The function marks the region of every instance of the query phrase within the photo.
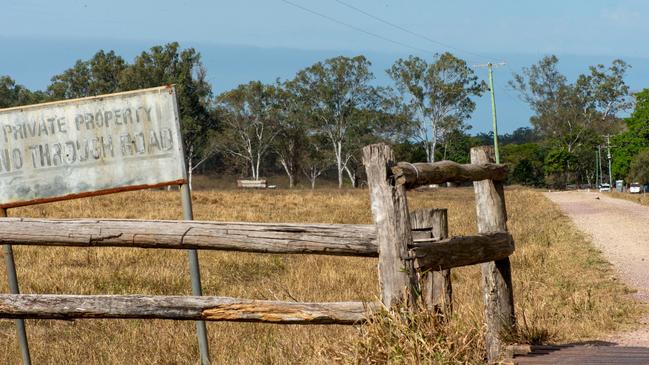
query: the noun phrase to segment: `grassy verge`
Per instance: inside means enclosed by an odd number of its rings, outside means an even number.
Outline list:
[[[634,194],[614,192],[609,192],[611,193],[607,193],[607,196],[630,201],[644,205],[649,205],[649,194],[645,193],[639,194]]]
[[[518,245],[512,263],[520,338],[529,342],[574,341],[596,338],[604,333],[632,323],[640,310],[626,295],[626,288],[614,280],[610,267],[559,211],[539,193],[530,190],[515,189],[507,191],[509,226]],[[380,316],[367,326],[283,326],[258,324],[208,323],[211,351],[214,364],[285,363],[289,364],[360,363],[482,363],[482,310],[479,268],[469,267],[453,270],[455,316],[448,325],[439,325],[420,317],[406,322]],[[125,294],[190,294],[186,253],[182,251],[102,248],[95,249],[15,247],[21,290],[26,293]],[[378,295],[375,259],[308,256],[289,256],[215,252],[200,252],[204,294],[266,299],[329,301],[342,300],[375,300]],[[41,321],[29,320],[28,327],[34,364],[67,364],[88,363],[189,364],[198,362],[193,322],[125,320]],[[368,223],[371,219],[367,190],[332,190],[298,191],[276,190],[272,191],[199,191],[194,194],[195,219],[210,220],[288,222]],[[175,219],[181,217],[179,193],[164,191],[144,191],[10,210],[10,216],[47,217],[97,217]],[[410,207],[445,207],[449,209],[449,230],[452,235],[476,233],[472,188],[410,193]],[[18,363],[20,359],[12,321],[0,321],[0,363]],[[7,292],[6,281],[1,280],[0,290]]]

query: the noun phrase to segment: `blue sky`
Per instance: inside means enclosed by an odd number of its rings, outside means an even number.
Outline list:
[[[384,71],[395,59],[413,54],[428,58],[436,52],[450,51],[474,64],[505,59],[509,65],[495,72],[500,131],[508,132],[527,123],[531,112],[506,85],[512,73],[548,54],[559,54],[562,72],[572,77],[587,70],[588,65],[609,62],[620,57],[633,65],[626,81],[635,91],[649,86],[649,47],[645,47],[649,24],[643,18],[649,11],[649,2],[637,0],[510,1],[506,0],[478,1],[459,0],[453,1],[283,0],[252,1],[77,1],[23,1],[5,0],[0,15],[0,46],[3,50],[0,60],[0,74],[7,74],[30,88],[45,88],[51,76],[71,66],[78,59],[87,59],[99,49],[114,49],[129,61],[142,50],[156,44],[175,41],[200,51],[216,93],[255,79],[266,81],[290,77],[298,70],[326,57],[365,54],[373,63],[378,83],[390,83]],[[475,131],[487,131],[490,124],[489,100],[485,97],[476,100],[478,106],[471,121]],[[429,38],[428,40],[401,31],[349,8],[345,3]],[[475,69],[479,76],[486,79],[485,69]],[[319,13],[336,20],[326,19],[311,12]],[[353,25],[353,29],[339,23]]]

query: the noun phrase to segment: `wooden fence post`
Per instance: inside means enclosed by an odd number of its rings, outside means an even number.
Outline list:
[[[481,264],[483,290],[485,306],[485,316],[487,327],[486,340],[488,361],[491,363],[496,362],[503,356],[505,349],[501,339],[502,333],[510,333],[514,330],[515,324],[511,270],[509,258],[505,258],[497,261]],[[477,216],[477,224],[480,233],[495,232],[507,232],[507,227],[506,223],[507,217],[503,187],[503,183],[490,180],[474,181]],[[494,155],[493,148],[489,146],[471,148],[471,164],[494,163]]]
[[[450,273],[450,269],[428,272],[423,273],[420,280],[421,289],[423,301],[427,309],[434,311],[439,315],[441,319],[446,320],[452,315],[452,287]],[[410,216],[413,233],[414,238],[430,238],[443,239],[448,237],[447,209],[439,209],[427,208],[413,211]],[[414,236],[417,232],[421,237]]]
[[[378,266],[381,291],[381,299],[384,305],[389,308],[395,305],[406,304],[414,310],[419,292],[418,278],[414,266],[414,261],[410,254],[408,246],[412,241],[411,227],[405,189],[402,185],[395,186],[391,173],[390,167],[395,164],[392,149],[387,144],[376,144],[363,147],[363,162],[366,169],[372,212],[377,231],[377,240],[379,248],[379,261]]]

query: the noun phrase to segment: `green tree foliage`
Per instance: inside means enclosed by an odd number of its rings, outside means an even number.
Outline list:
[[[635,156],[632,161],[630,167],[629,171],[628,180],[634,182],[638,182],[642,184],[649,184],[649,149],[644,149]]]
[[[300,168],[304,175],[309,181],[312,189],[315,189],[317,179],[332,165],[331,150],[328,146],[328,140],[322,135],[306,135],[305,140],[306,145],[304,152],[301,156],[300,161]]]
[[[542,174],[540,179],[538,173],[534,165],[531,161],[527,159],[523,159],[516,165],[512,172],[510,176],[511,183],[524,185],[531,186],[540,186],[543,182]]]
[[[206,79],[206,71],[201,62],[201,56],[194,48],[181,49],[178,43],[174,42],[161,46],[155,46],[137,56],[132,64],[119,74],[119,85],[122,90],[131,90],[175,84],[176,88],[179,107],[181,130],[187,163],[190,172],[209,156],[213,151],[211,147],[211,137],[217,126],[217,115],[210,112],[211,88]]]
[[[626,126],[626,130],[610,139],[614,147],[613,151],[612,169],[614,178],[625,178],[629,173],[631,162],[636,155],[642,150],[649,147],[649,89],[646,89],[634,95],[636,101],[634,110],[630,117],[625,120]]]
[[[461,129],[453,129],[447,133],[441,154],[438,154],[438,157],[444,160],[449,160],[461,163],[470,163],[470,148],[472,147],[471,138],[465,130]]]
[[[555,147],[549,151],[544,160],[544,166],[545,180],[546,184],[558,188],[564,188],[568,182],[568,167],[573,162],[574,164],[574,155],[570,153],[564,147]]]
[[[261,163],[270,151],[275,139],[281,131],[277,115],[277,110],[279,91],[274,85],[265,85],[258,81],[253,81],[221,94],[217,98],[217,106],[220,111],[223,127],[217,138],[217,146],[228,154],[245,162],[251,173],[252,179],[260,179]]]
[[[213,99],[199,53],[192,48],[181,49],[177,42],[147,49],[129,63],[113,52],[100,51],[87,61],[78,60],[73,67],[54,77],[46,92],[32,92],[7,77],[0,78],[0,107],[29,104],[47,100],[79,97],[174,84],[177,91],[187,166],[189,173],[217,152],[232,157],[236,167],[244,167],[254,179],[259,177],[263,169],[283,169],[293,187],[300,171],[314,184],[316,179],[331,167],[335,167],[340,187],[346,174],[354,187],[363,171],[360,154],[362,146],[380,141],[393,142],[398,159],[412,161],[447,159],[463,163],[469,162],[469,150],[472,146],[493,144],[492,133],[469,136],[466,122],[475,108],[473,99],[487,89],[464,61],[448,53],[434,56],[431,62],[415,56],[397,60],[387,72],[398,88],[399,96],[389,88],[376,86],[366,57],[337,57],[318,62],[298,72],[293,79],[268,85],[256,81],[241,85]],[[619,131],[624,127],[616,115],[630,106],[624,76],[629,66],[618,59],[608,66],[595,65],[571,83],[558,69],[558,57],[548,56],[516,75],[512,85],[536,113],[531,119],[533,128],[521,128],[499,137],[503,161],[510,166],[510,183],[539,186],[544,181],[555,186],[592,181],[594,177],[594,153],[596,146],[603,144],[602,135]],[[636,107],[623,132],[613,137],[613,174],[617,178],[626,176],[635,154],[649,146],[649,89],[636,95]]]
[[[96,53],[91,59],[86,61],[78,60],[73,67],[54,77],[46,90],[51,99],[65,99],[82,97],[175,84],[179,106],[181,129],[188,171],[191,179],[191,172],[208,158],[213,151],[211,148],[210,139],[217,125],[215,114],[210,111],[211,88],[205,79],[206,73],[200,60],[200,54],[192,48],[181,50],[178,43],[173,42],[162,46],[155,46],[137,56],[132,64],[128,64],[113,51],[106,52],[102,50]]]
[[[596,166],[596,161],[595,152],[596,146],[604,144],[604,139],[601,135],[597,134],[593,131],[588,132],[590,133],[585,133],[583,139],[584,142],[578,146],[573,150],[574,163],[568,167],[577,184],[586,183],[589,185],[595,184]]]
[[[48,87],[48,93],[52,99],[58,100],[84,97],[117,92],[122,90],[119,80],[122,72],[127,68],[126,63],[122,57],[116,55],[114,51],[106,52],[100,49],[90,60],[86,61],[78,60],[73,67],[52,78],[51,83]]]
[[[499,144],[505,145],[508,144],[520,144],[531,143],[540,141],[540,137],[538,133],[532,128],[528,127],[519,127],[511,133],[499,134],[498,138]],[[493,132],[480,132],[475,137],[480,140],[481,145],[489,145],[493,143]]]
[[[622,125],[616,115],[630,106],[628,99],[628,88],[623,79],[629,66],[624,61],[615,60],[608,68],[602,65],[590,66],[588,74],[581,74],[574,83],[569,83],[566,77],[558,71],[558,57],[548,56],[529,68],[524,68],[522,74],[515,74],[511,86],[520,92],[521,96],[530,106],[535,114],[530,120],[535,129],[553,149],[548,155],[546,170],[557,176],[556,168],[564,166],[561,174],[562,183],[566,183],[571,174],[577,181],[590,180],[593,170],[593,153],[595,145],[600,142],[600,135],[619,131]]]
[[[277,101],[274,114],[276,119],[278,131],[278,136],[273,140],[272,148],[289,180],[289,188],[293,188],[299,175],[301,161],[305,158],[310,158],[315,159],[319,154],[315,153],[309,156],[307,149],[311,148],[307,135],[310,123],[308,122],[309,114],[305,109],[299,98],[286,84],[277,83],[276,87],[277,91]],[[312,180],[312,188],[315,184],[315,179],[321,174],[319,173]],[[313,174],[306,175],[311,179]]]
[[[370,110],[378,110],[382,105],[380,90],[370,85],[374,77],[369,68],[371,63],[363,56],[357,56],[352,58],[340,56],[317,63],[298,72],[295,78],[288,83],[288,87],[297,95],[304,108],[308,113],[309,129],[314,133],[325,136],[331,148],[338,179],[339,188],[343,186],[343,177],[346,169],[351,172],[349,164],[356,158],[357,148],[359,144],[358,137],[364,134],[363,131],[369,131],[374,129],[376,120],[368,118]]]
[[[33,104],[41,102],[46,99],[46,95],[41,92],[33,92],[21,85],[17,84],[13,79],[8,76],[0,76],[0,108],[5,108]]]
[[[394,144],[393,149],[395,156],[396,161],[420,162],[426,162],[427,158],[425,149],[426,149],[422,142],[417,142],[407,139]]]
[[[544,163],[546,152],[538,143],[524,143],[522,144],[503,144],[501,150],[501,158],[502,162],[508,165],[510,173],[509,178],[509,183],[531,186],[542,186],[544,182]]]
[[[520,144],[530,143],[539,141],[539,137],[536,132],[532,128],[528,127],[519,127],[511,133],[507,133],[500,137],[499,141],[501,141],[505,144],[511,143]]]
[[[389,89],[377,87],[373,89],[374,93],[372,99],[373,103],[359,110],[358,117],[361,121],[352,131],[347,149],[350,153],[351,157],[345,167],[346,172],[353,188],[357,186],[360,177],[366,172],[362,162],[362,148],[367,145],[379,142],[387,142],[392,144],[409,139],[411,134],[413,122],[407,110],[399,97],[394,96]]]
[[[487,86],[483,82],[479,82],[472,69],[468,67],[465,61],[457,58],[448,52],[441,55],[435,55],[434,61],[430,64],[420,57],[411,56],[406,59],[398,59],[387,72],[396,84],[398,89],[408,100],[411,112],[418,122],[414,135],[426,146],[427,157],[429,162],[435,161],[436,151],[438,143],[445,140],[449,134],[456,130],[462,130],[463,123],[475,109],[475,104],[471,97],[480,96]]]
[[[615,113],[629,108],[628,95],[628,86],[624,83],[623,78],[628,67],[624,61],[617,60],[607,69],[602,65],[590,67],[590,75],[580,75],[574,84],[568,83],[567,78],[558,71],[558,57],[548,55],[537,64],[523,70],[523,74],[515,74],[511,86],[518,90],[523,98],[536,114],[530,120],[537,131],[544,137],[553,141],[556,145],[565,147],[568,153],[583,141],[584,134],[590,131],[601,134],[613,132],[620,126]]]

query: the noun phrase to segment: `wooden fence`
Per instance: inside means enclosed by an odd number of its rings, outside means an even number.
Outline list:
[[[331,302],[309,303],[257,300],[210,296],[76,295],[24,294],[0,294],[0,318],[74,319],[79,318],[150,318],[188,320],[261,322],[289,324],[361,324],[372,312],[397,306],[408,306],[412,311],[422,307],[418,301],[447,319],[452,309],[452,290],[449,268],[482,263],[482,279],[485,310],[487,352],[489,361],[496,361],[505,353],[499,335],[514,328],[514,315],[509,256],[515,251],[512,237],[507,233],[505,205],[502,182],[507,174],[506,167],[492,163],[492,150],[487,147],[474,148],[471,152],[472,164],[462,165],[447,161],[430,164],[395,163],[389,145],[377,144],[363,148],[363,161],[366,168],[374,225],[241,223],[186,221],[101,220],[80,220],[0,218],[0,243],[23,245],[92,247],[126,247],[221,250],[282,254],[314,254],[348,256],[378,257],[381,303],[349,302]],[[474,181],[479,235],[447,238],[446,209],[425,209],[409,212],[405,190],[429,184],[440,184],[449,181]]]

